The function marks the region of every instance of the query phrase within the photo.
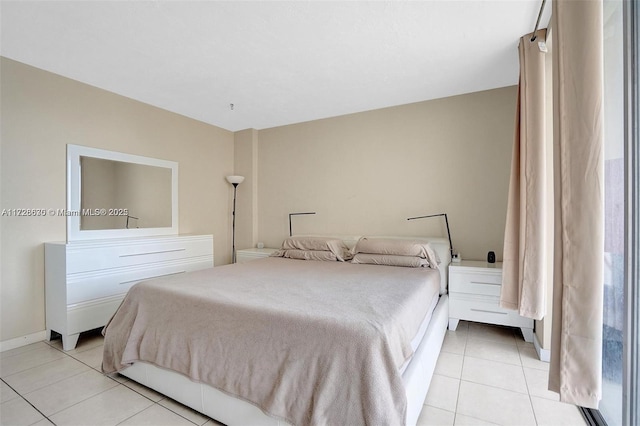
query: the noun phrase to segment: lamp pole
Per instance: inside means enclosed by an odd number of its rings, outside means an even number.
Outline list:
[[[236,206],[237,186],[244,181],[244,176],[227,176],[226,178],[228,182],[232,184],[234,188],[233,206],[232,215],[232,263],[236,262],[235,237],[235,226]]]
[[[237,187],[239,183],[231,183],[234,187],[234,198],[233,202],[232,223],[232,263],[236,263],[235,237],[235,227],[236,207],[236,203]]]

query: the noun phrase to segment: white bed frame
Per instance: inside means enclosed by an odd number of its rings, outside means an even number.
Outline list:
[[[268,425],[277,426],[288,425],[286,421],[268,415],[252,403],[225,393],[206,384],[194,382],[184,375],[143,362],[137,362],[119,373],[129,378],[169,397],[228,426],[241,425],[264,426]],[[444,294],[439,299],[426,332],[413,357],[402,375],[407,397],[407,408],[406,425],[411,426],[415,425],[422,410],[440,352],[448,324],[448,295]],[[440,267],[441,277],[446,286],[448,267],[450,260],[448,240],[443,238],[427,238],[442,260]]]

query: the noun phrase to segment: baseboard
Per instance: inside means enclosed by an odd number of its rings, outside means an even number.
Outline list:
[[[540,345],[536,335],[534,332],[534,336],[533,343],[539,359],[544,362],[550,362],[550,350],[544,349]]]
[[[0,352],[2,352],[24,346],[41,341],[45,340],[46,336],[46,331],[43,330],[39,332],[0,342]]]

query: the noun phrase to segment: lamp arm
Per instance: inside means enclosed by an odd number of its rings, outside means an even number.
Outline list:
[[[450,245],[450,253],[452,260],[454,256],[454,251],[452,243],[450,230],[449,226],[448,217],[446,213],[444,214],[448,237]]]
[[[298,212],[294,213],[289,213],[289,235],[291,238],[292,234],[292,216],[299,215],[314,215],[317,213],[315,212]]]
[[[450,245],[450,253],[452,260],[454,256],[454,249],[452,243],[450,229],[448,219],[448,217],[446,213],[442,213],[440,214],[435,214],[422,216],[407,218],[407,220],[411,220],[418,219],[428,218],[440,216],[444,216],[446,225],[448,238]]]
[[[136,217],[128,215],[126,217],[126,224],[125,229],[129,229],[129,219],[132,218],[138,220],[139,218],[140,217]]]

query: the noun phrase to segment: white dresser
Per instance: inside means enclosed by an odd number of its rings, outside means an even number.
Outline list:
[[[249,248],[249,249],[236,250],[236,263],[244,263],[253,260],[270,256],[273,253],[279,249],[272,248]]]
[[[67,243],[61,242],[45,243],[45,286],[47,339],[51,338],[52,331],[62,334],[63,350],[75,349],[79,333],[104,326],[115,312],[129,288],[139,281],[206,268],[213,267],[213,235],[172,235],[164,236],[80,241]]]
[[[516,311],[500,308],[499,303],[502,279],[502,262],[492,264],[482,261],[463,261],[449,265],[449,330],[456,330],[459,320],[466,320],[521,328],[525,341],[533,342],[533,320],[520,316]]]

